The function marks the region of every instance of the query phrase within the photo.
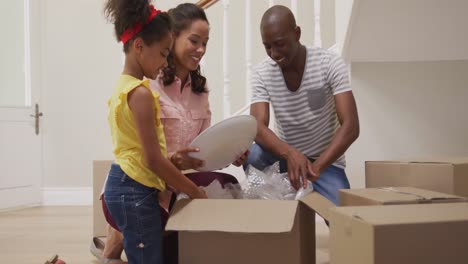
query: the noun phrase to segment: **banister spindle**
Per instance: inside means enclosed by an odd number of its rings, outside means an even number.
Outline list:
[[[315,46],[320,47],[322,46],[321,33],[320,17],[321,9],[320,11],[321,5],[321,0],[315,0],[314,3],[314,22],[315,26],[314,43]]]
[[[297,22],[297,17],[298,5],[298,1],[296,0],[291,0],[291,10],[293,14],[296,19]]]
[[[245,25],[245,38],[246,60],[246,96],[245,98],[246,104],[249,104],[251,97],[251,92],[250,81],[251,77],[252,59],[252,54],[251,31],[251,27],[252,29],[251,20],[251,0],[246,0],[245,3],[245,18],[246,16]]]
[[[226,118],[230,116],[231,109],[230,92],[230,88],[229,65],[229,9],[229,0],[223,0],[223,58],[223,72],[224,80],[223,95],[224,93],[223,100],[223,117]]]

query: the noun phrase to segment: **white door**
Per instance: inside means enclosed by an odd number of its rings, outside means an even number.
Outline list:
[[[40,125],[41,117],[35,118],[37,105],[37,115],[40,111],[40,58],[41,50],[40,31],[41,27],[40,18],[40,0],[0,0],[0,25],[3,25],[1,33],[0,64],[0,209],[22,206],[38,205],[41,201],[40,189],[42,178],[42,139]],[[36,120],[38,126],[36,131]]]

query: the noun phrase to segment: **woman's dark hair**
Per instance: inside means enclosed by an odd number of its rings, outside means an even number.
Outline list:
[[[173,26],[173,33],[177,36],[184,30],[190,27],[193,21],[200,20],[205,21],[209,24],[208,20],[205,13],[203,9],[196,5],[191,3],[184,3],[168,11],[169,15],[171,18]],[[196,70],[190,71],[191,83],[191,87],[193,92],[199,94],[207,92],[206,86],[206,78],[200,74],[200,66],[198,66]],[[168,66],[163,71],[163,81],[164,85],[168,85],[174,82],[176,72],[176,68],[174,60],[174,55],[172,50],[168,58]]]
[[[158,14],[152,19],[150,23],[146,24],[148,17],[150,14],[150,0],[107,0],[104,9],[104,13],[109,20],[115,25],[115,33],[118,41],[120,41],[120,37],[125,30],[134,26],[138,22],[144,25],[142,31],[137,34],[130,40],[124,44],[124,53],[128,52],[129,47],[135,38],[141,37],[146,45],[150,45],[155,42],[160,41],[172,31],[172,25],[170,17],[165,11]]]

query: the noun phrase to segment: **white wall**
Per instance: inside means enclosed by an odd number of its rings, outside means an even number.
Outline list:
[[[347,172],[353,187],[364,187],[364,160],[381,160],[438,156],[468,156],[468,61],[447,61],[445,62],[359,63],[352,63],[352,81],[353,89],[357,102],[361,127],[361,135],[348,152],[347,159],[348,165]]]
[[[107,122],[107,101],[114,88],[115,82],[122,68],[121,44],[115,41],[112,24],[106,22],[102,12],[104,0],[42,0],[43,24],[43,77],[41,102],[44,115],[43,121],[44,153],[44,187],[89,187],[92,183],[92,160],[101,159],[112,159],[111,142]],[[210,100],[213,112],[213,122],[221,121],[222,115],[222,5],[221,1],[207,11],[211,26],[209,47],[207,55],[205,72],[211,89]],[[231,71],[232,107],[233,113],[245,104],[245,79],[244,20],[240,19],[244,14],[244,0],[231,0],[230,31],[231,35],[230,66]],[[253,0],[252,17],[253,64],[260,62],[266,55],[261,43],[259,32],[259,22],[262,14],[268,7],[268,1]],[[314,32],[312,1],[299,1],[298,23],[302,28],[304,44],[312,44]],[[322,38],[324,47],[330,47],[334,42],[334,1],[322,1],[322,24],[324,28]],[[164,10],[186,1],[161,0],[156,1],[157,7]],[[290,1],[283,1],[275,1],[275,3],[289,6]]]
[[[76,1],[66,0],[49,0],[43,1],[43,47],[43,89],[41,98],[44,115],[44,128],[43,132],[44,144],[44,172],[43,187],[76,187],[91,186],[92,172],[91,161],[95,159],[112,159],[110,136],[107,123],[107,101],[113,90],[116,80],[122,69],[121,45],[117,43],[114,37],[112,25],[107,23],[103,16],[102,9],[103,1],[87,0]]]
[[[351,12],[353,6],[354,0],[335,0],[335,15],[336,21],[335,25],[336,39],[336,43],[342,48],[344,43],[347,31],[350,18]]]

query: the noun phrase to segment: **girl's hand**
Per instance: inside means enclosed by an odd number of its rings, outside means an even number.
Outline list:
[[[198,187],[197,190],[194,190],[194,193],[189,195],[191,199],[206,199],[208,198],[204,190]]]

